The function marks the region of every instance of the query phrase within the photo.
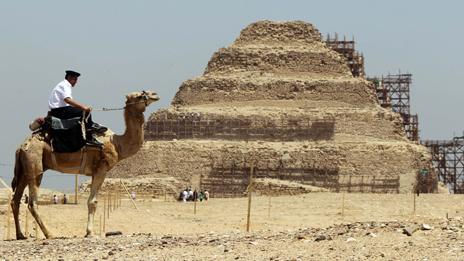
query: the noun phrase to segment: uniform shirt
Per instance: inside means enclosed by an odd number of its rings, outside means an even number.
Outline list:
[[[48,104],[50,109],[65,107],[70,105],[65,102],[64,99],[67,98],[71,98],[72,100],[72,85],[65,79],[56,85],[53,89],[49,98]]]

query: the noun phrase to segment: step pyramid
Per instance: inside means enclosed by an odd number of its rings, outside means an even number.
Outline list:
[[[285,22],[260,21],[246,26],[231,46],[217,50],[211,58],[203,75],[186,81],[179,88],[169,108],[161,109],[151,115],[145,127],[146,142],[140,152],[128,161],[121,163],[110,175],[122,177],[138,175],[149,176],[169,176],[177,178],[185,186],[208,189],[213,196],[240,196],[247,190],[248,177],[253,167],[256,186],[268,192],[288,193],[316,190],[405,193],[412,191],[418,170],[429,165],[430,156],[426,148],[407,140],[399,115],[379,106],[372,84],[363,78],[353,77],[344,58],[324,44],[318,30],[311,24],[299,21]]]

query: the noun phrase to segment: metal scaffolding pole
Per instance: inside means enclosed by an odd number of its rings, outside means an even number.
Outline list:
[[[343,39],[344,40],[338,39],[338,34],[335,33],[335,36],[331,37],[330,35],[327,35],[326,42],[327,46],[333,50],[341,54],[346,59],[348,67],[349,67],[354,77],[365,77],[364,63],[364,59],[363,55],[356,51],[355,47],[355,43],[354,36],[351,40],[347,40],[345,36]]]
[[[419,128],[418,115],[416,114],[412,115],[410,111],[410,86],[412,82],[412,74],[402,74],[390,75],[390,74],[386,76],[366,78],[370,81],[373,82],[378,101],[381,106],[385,108],[391,108],[391,110],[400,114],[403,121],[403,124],[406,135],[411,141],[419,141]]]
[[[459,194],[464,194],[464,136],[462,137],[455,137],[451,140],[427,140],[421,141],[422,144],[429,148],[432,156],[432,163],[438,175],[438,179],[446,185],[452,193]]]

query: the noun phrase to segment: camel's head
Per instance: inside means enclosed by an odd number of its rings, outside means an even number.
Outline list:
[[[143,91],[139,92],[133,92],[127,95],[126,96],[126,108],[133,110],[144,112],[146,107],[147,107],[152,103],[159,100],[159,97],[155,92],[151,91]]]

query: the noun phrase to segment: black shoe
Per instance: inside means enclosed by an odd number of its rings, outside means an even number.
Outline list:
[[[93,123],[90,127],[90,131],[92,131],[100,134],[105,132],[109,129],[108,128],[97,123]]]
[[[86,141],[86,145],[91,146],[96,146],[100,147],[104,144],[102,143],[96,139],[94,135],[91,135]]]

